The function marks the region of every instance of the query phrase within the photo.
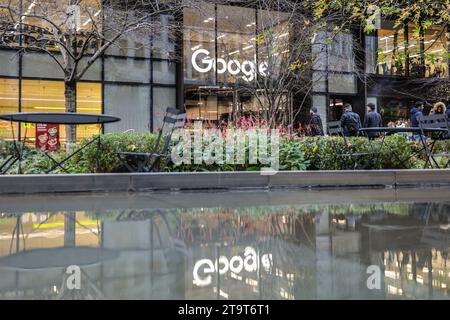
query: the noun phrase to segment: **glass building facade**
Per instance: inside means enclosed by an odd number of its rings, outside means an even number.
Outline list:
[[[158,18],[161,26],[160,31],[151,35],[148,40],[137,34],[129,34],[123,37],[92,65],[77,84],[77,112],[99,114],[103,113],[120,117],[121,122],[105,125],[105,133],[132,130],[139,132],[151,131],[158,127],[166,108],[175,106],[176,87],[175,82],[174,42],[172,34],[164,26],[173,23],[173,16],[161,14]],[[63,72],[49,54],[37,52],[19,52],[10,41],[18,40],[1,37],[0,42],[0,113],[27,112],[65,112],[65,105]],[[11,139],[19,134],[18,125],[0,120],[0,138]],[[98,133],[99,126],[77,126],[77,139],[81,140]],[[35,139],[33,125],[21,125],[20,133],[23,137],[28,130],[27,141],[32,143]],[[84,30],[89,27],[92,19],[81,15],[81,27],[78,31],[82,39]],[[62,59],[61,55],[53,49],[46,48],[56,55],[56,59]],[[80,69],[84,66],[90,54],[80,62]],[[61,140],[65,142],[65,130],[60,130],[62,135]],[[24,9],[31,4],[24,0]],[[25,23],[32,18],[24,18]],[[29,24],[36,24],[32,20]]]
[[[235,112],[258,111],[259,106],[255,103],[255,96],[239,90],[253,75],[254,70],[264,69],[264,60],[268,55],[258,41],[258,36],[263,32],[271,19],[277,18],[278,24],[274,29],[279,40],[288,36],[292,28],[289,24],[284,13],[236,6],[211,5],[207,4],[201,10],[185,9],[181,18],[183,29],[179,35],[172,34],[164,26],[146,39],[137,34],[131,34],[121,39],[93,64],[77,85],[77,111],[81,113],[103,113],[120,117],[123,121],[105,126],[105,133],[132,130],[139,132],[156,131],[160,126],[164,111],[168,107],[185,108],[190,119],[218,121]],[[330,43],[325,44],[320,40],[326,37],[326,33],[319,33],[310,49],[315,58],[312,74],[313,87],[309,105],[318,108],[324,122],[340,119],[344,103],[352,103],[355,110],[364,116],[366,102],[374,102],[388,120],[407,118],[407,109],[413,101],[411,97],[403,96],[387,89],[397,82],[415,77],[449,77],[448,61],[449,35],[438,26],[419,32],[414,24],[395,28],[392,22],[384,21],[374,34],[341,33]],[[46,53],[30,52],[20,53],[2,38],[0,45],[0,113],[65,111],[63,73],[57,68],[55,62]],[[20,131],[23,136],[25,130],[33,131],[33,127],[22,125],[19,131],[18,125],[0,121],[0,138],[12,139]],[[86,138],[98,132],[98,126],[80,126],[77,131],[79,139]],[[173,24],[176,18],[162,14],[158,19],[162,26]],[[291,108],[296,105],[295,99],[287,98],[286,107]],[[88,27],[90,22],[88,17],[82,17],[82,27]]]
[[[254,80],[256,76],[264,74],[268,59],[267,44],[257,38],[269,28],[279,44],[289,36],[288,15],[281,12],[276,12],[244,7],[217,5],[209,4],[200,12],[188,8],[184,12],[183,48],[185,99],[185,106],[189,117],[193,119],[217,121],[237,112],[242,113],[260,111],[264,106],[256,102],[255,93],[250,90],[240,90]],[[269,44],[272,50],[276,49],[276,44]]]

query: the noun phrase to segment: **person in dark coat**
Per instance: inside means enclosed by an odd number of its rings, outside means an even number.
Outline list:
[[[423,116],[424,104],[422,101],[418,101],[414,104],[416,105],[410,110],[410,118],[412,126],[413,127],[419,127],[419,123],[417,119],[418,116]]]
[[[376,111],[376,107],[373,103],[369,103],[367,106],[367,113],[365,117],[363,126],[366,128],[382,127],[382,118],[380,114]],[[380,132],[368,132],[367,135],[370,138],[375,138],[380,136]]]
[[[410,111],[410,118],[412,127],[419,127],[419,122],[417,118],[420,116],[423,116],[424,104],[422,101],[417,101],[414,106]],[[419,141],[424,138],[423,137],[420,133],[417,133],[413,134],[412,139],[414,141]]]
[[[341,125],[343,132],[345,136],[358,136],[359,132],[359,130],[361,127],[361,123],[360,116],[356,113],[352,111],[352,107],[351,104],[346,104],[344,108],[344,112],[341,118]]]
[[[323,136],[324,132],[321,118],[316,107],[312,107],[310,111],[311,118],[309,123],[310,133],[311,136]]]

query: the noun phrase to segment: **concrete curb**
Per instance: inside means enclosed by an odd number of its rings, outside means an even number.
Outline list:
[[[259,172],[225,172],[159,173],[127,174],[129,173],[107,174],[47,175],[14,175],[0,176],[0,194],[66,193],[93,192],[153,191],[162,190],[231,190],[254,189],[299,188],[338,188],[366,187],[389,188],[435,186],[450,186],[450,169],[444,170],[393,170],[349,171],[298,171],[280,172],[275,175],[263,175]]]

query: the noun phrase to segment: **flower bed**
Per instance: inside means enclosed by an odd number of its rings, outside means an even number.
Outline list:
[[[340,152],[347,153],[342,137],[306,137],[298,134],[292,135],[283,132],[279,145],[279,160],[280,170],[337,170],[351,167],[350,160],[343,160],[336,154]],[[418,158],[412,154],[421,148],[418,143],[409,141],[404,135],[393,135],[385,137],[385,145],[381,148],[381,140],[372,141],[372,146],[364,137],[349,138],[349,148],[355,153],[370,153],[374,150],[380,150],[380,154],[376,156],[371,155],[361,158],[359,168],[370,169],[414,169],[424,167],[425,155],[422,151]],[[116,154],[121,151],[148,152],[154,144],[155,135],[150,133],[117,133],[102,136],[98,172],[102,173],[125,172],[122,164]],[[223,171],[256,171],[268,166],[261,164],[250,164],[246,157],[245,164],[187,164],[177,165],[170,163],[161,171],[178,172]],[[70,173],[92,173],[96,167],[96,144],[92,144],[72,159],[65,165]],[[38,150],[27,147],[25,151],[25,156],[21,166],[24,174],[36,174],[43,173],[54,164]],[[11,143],[0,140],[0,161],[3,161],[12,150]],[[438,141],[437,146],[437,152],[447,152],[450,146],[450,141]],[[64,152],[51,154],[56,158],[61,158],[65,156]],[[9,173],[13,174],[18,172],[17,164]],[[250,147],[247,139],[245,146],[246,153]],[[403,166],[399,159],[406,159],[409,158]],[[397,157],[393,156],[392,150],[396,151]],[[443,157],[442,163],[449,160]]]

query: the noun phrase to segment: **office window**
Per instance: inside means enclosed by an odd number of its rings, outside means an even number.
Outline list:
[[[97,81],[101,81],[101,67],[102,63],[101,58],[98,58],[89,68],[84,75],[81,80]],[[83,58],[82,58],[79,65],[78,70],[78,72],[81,72],[84,67],[85,67],[87,62],[90,58],[91,57],[87,56]]]
[[[176,37],[175,32],[174,17],[169,15],[160,15],[156,22],[154,22],[156,31],[153,34],[152,48],[153,52],[153,57],[161,59],[173,59],[175,55],[175,45]]]
[[[64,82],[60,81],[28,80],[22,80],[22,112],[65,112]],[[81,113],[98,114],[102,114],[101,101],[101,83],[77,83],[77,112]],[[81,141],[94,135],[99,133],[99,125],[84,125],[82,126],[77,126],[77,140]],[[34,141],[34,126],[28,129],[29,141]],[[65,130],[65,126],[61,126],[60,130],[61,136],[61,142],[64,143],[66,137]],[[25,126],[22,125],[22,130],[25,130]]]
[[[153,61],[153,81],[154,83],[165,84],[175,84],[176,78],[176,65],[174,62],[164,61]]]
[[[122,36],[114,43],[107,49],[106,54],[109,55],[128,57],[133,57],[150,58],[150,50],[151,46],[150,35],[143,31],[139,33],[137,32],[130,32]],[[111,38],[111,34],[107,37]]]
[[[153,128],[155,132],[162,126],[162,122],[165,112],[168,107],[175,108],[176,106],[176,88],[171,88],[153,87],[153,113],[154,117],[153,122]]]
[[[105,84],[104,93],[105,91],[105,106],[104,104],[105,113],[109,115],[116,116],[122,119],[120,122],[105,125],[105,132],[120,132],[132,129],[138,132],[142,132],[149,131],[151,118],[150,111],[150,89],[148,85],[121,85]]]
[[[1,50],[0,48],[0,75],[7,76],[18,76],[19,64],[19,59],[16,51],[8,50]]]
[[[427,77],[445,77],[449,75],[448,60],[448,56],[449,48],[447,39],[446,32],[442,32],[442,26],[434,26],[424,31],[424,48],[425,70]]]
[[[19,100],[19,81],[16,79],[4,79],[0,78],[0,114],[13,113],[18,112]],[[16,123],[12,123],[12,128],[10,122],[4,121],[0,121],[0,139],[13,140],[13,130],[16,137],[18,133],[17,130],[18,125]]]
[[[24,53],[23,60],[23,76],[26,77],[44,78],[63,79],[64,74],[62,70],[54,60],[48,54],[44,53],[34,53]],[[62,56],[58,56],[57,58],[62,65]]]
[[[201,11],[190,9],[184,9],[184,29],[183,33],[184,49],[184,71],[186,82],[191,83],[210,85],[214,85],[216,81],[215,74],[215,12],[214,5],[205,4]]]
[[[378,73],[382,75],[405,75],[405,69],[406,55],[405,42],[404,27],[402,26],[394,28],[393,23],[388,21],[382,23],[382,28],[378,32],[378,49],[377,53],[378,57]],[[417,44],[410,42],[410,50],[417,48]]]
[[[255,10],[247,8],[218,5],[217,12],[218,25],[217,32],[218,64],[217,68],[218,72],[218,81],[222,83],[251,82],[254,78],[254,72],[256,61],[256,17]]]
[[[150,60],[137,59],[129,58],[123,58],[105,57],[105,81],[124,82],[150,83]]]

